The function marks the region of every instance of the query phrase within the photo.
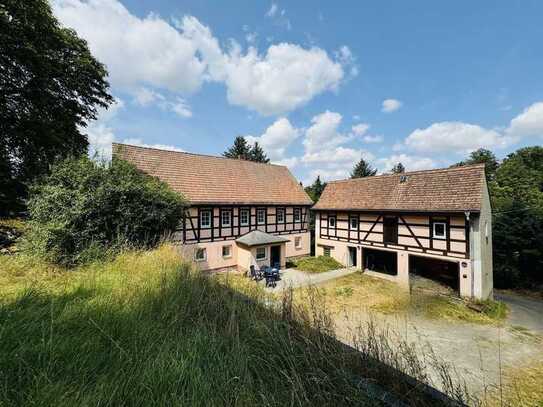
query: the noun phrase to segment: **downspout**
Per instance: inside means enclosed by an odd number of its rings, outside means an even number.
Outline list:
[[[473,251],[473,247],[472,247],[474,239],[473,240],[470,235],[469,241],[470,247],[470,266],[471,264],[470,271],[470,297],[473,298],[474,296],[474,266],[472,258]],[[465,214],[469,227],[469,233],[471,236],[472,232],[472,227],[470,219],[470,211],[466,211]]]

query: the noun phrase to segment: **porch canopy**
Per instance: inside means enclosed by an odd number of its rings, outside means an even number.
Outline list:
[[[259,230],[254,230],[236,239],[236,243],[249,247],[276,244],[285,243],[289,241],[289,239],[279,236],[277,236],[263,232]]]

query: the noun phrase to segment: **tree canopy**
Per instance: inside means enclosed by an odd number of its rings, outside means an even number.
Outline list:
[[[108,92],[107,73],[105,67],[92,56],[86,42],[77,36],[73,30],[61,27],[46,0],[4,0],[0,4],[0,177],[3,181],[0,187],[0,213],[5,215],[24,207],[28,183],[37,177],[47,173],[50,166],[57,158],[86,154],[88,145],[87,137],[81,130],[89,120],[96,118],[98,107],[106,108],[113,100]]]
[[[486,176],[488,180],[492,180],[494,177],[499,164],[497,159],[493,152],[483,148],[481,148],[470,153],[469,157],[465,160],[460,162],[453,165],[453,167],[457,166],[461,166],[475,164],[484,163]]]
[[[377,175],[376,174],[378,169],[374,169],[368,162],[366,162],[362,157],[359,162],[355,165],[351,174],[351,179],[358,178]]]
[[[234,141],[234,144],[226,150],[223,154],[223,156],[229,158],[233,158],[257,162],[264,163],[269,163],[269,159],[262,148],[257,141],[252,147],[243,136],[237,136]]]
[[[499,288],[536,287],[543,283],[543,229],[543,147],[536,146],[522,148],[508,155],[500,165],[492,151],[482,149],[475,151],[465,160],[455,165],[462,165],[478,163],[485,163],[493,212],[493,225],[494,285]]]
[[[324,183],[320,180],[320,176],[317,176],[317,177],[313,184],[309,186],[305,187],[305,191],[310,197],[313,201],[313,202],[317,202],[319,199],[326,185],[325,181]]]

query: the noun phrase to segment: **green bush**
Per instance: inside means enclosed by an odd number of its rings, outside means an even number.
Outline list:
[[[138,248],[152,247],[179,223],[185,203],[183,197],[173,191],[164,183],[137,170],[133,165],[121,160],[114,160],[110,165],[95,162],[85,157],[78,159],[67,159],[54,166],[50,175],[31,187],[31,196],[29,201],[30,229],[25,241],[25,247],[32,253],[51,262],[66,265],[82,263],[99,258],[126,246]]]

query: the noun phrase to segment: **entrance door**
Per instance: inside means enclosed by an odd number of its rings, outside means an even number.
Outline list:
[[[281,246],[272,246],[271,248],[270,263],[271,266],[276,268],[280,268],[281,258]]]
[[[348,247],[349,259],[349,267],[356,267],[357,265],[357,251],[356,247]]]

